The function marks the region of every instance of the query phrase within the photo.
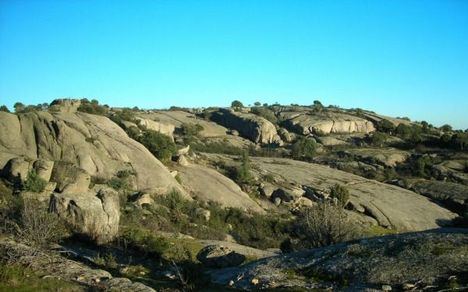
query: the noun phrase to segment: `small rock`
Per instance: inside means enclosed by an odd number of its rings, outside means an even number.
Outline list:
[[[236,130],[231,129],[231,130],[228,131],[228,134],[230,134],[234,136],[239,136],[239,132]]]
[[[274,199],[274,204],[277,206],[279,206],[282,202],[281,198],[277,197],[275,198]]]
[[[389,285],[382,285],[382,291],[391,291],[392,289],[393,288]]]
[[[154,202],[154,200],[149,194],[145,193],[141,195],[140,195],[136,201],[134,202],[140,207],[141,207],[146,204],[147,205],[152,205]]]
[[[177,161],[179,165],[184,166],[188,166],[190,164],[184,155],[183,155],[179,157]]]
[[[205,221],[209,221],[211,216],[211,212],[208,210],[201,208],[197,208],[195,211],[195,212],[197,216],[203,218]]]
[[[259,279],[255,278],[254,277],[251,281],[252,284],[254,285],[258,285],[259,283]]]
[[[218,268],[232,267],[237,266],[243,263],[246,257],[245,256],[234,251],[227,247],[219,245],[210,245],[203,248],[197,255],[197,259],[201,262],[207,267]]]
[[[190,145],[187,145],[187,146],[178,150],[177,151],[177,155],[179,156],[183,155],[187,155],[189,153],[190,149]]]

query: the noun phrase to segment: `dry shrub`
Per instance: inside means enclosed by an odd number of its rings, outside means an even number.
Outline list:
[[[356,230],[354,224],[349,220],[345,211],[342,207],[327,202],[323,202],[309,208],[304,209],[297,217],[296,221],[293,228],[292,237],[296,240],[291,240],[282,244],[283,251],[290,251],[300,249],[322,247],[350,240],[356,237]]]
[[[14,230],[18,240],[28,245],[35,246],[44,246],[48,244],[57,242],[61,239],[68,235],[67,229],[63,222],[56,214],[50,213],[47,210],[41,203],[33,199],[24,199],[21,208],[20,214],[16,221],[12,223],[14,227]]]

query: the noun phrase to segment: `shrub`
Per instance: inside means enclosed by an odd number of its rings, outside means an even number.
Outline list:
[[[110,119],[119,125],[122,125],[122,122],[125,121],[136,122],[135,114],[133,110],[126,108],[123,109],[115,112],[111,115],[109,117]]]
[[[380,132],[375,132],[370,136],[368,138],[369,142],[373,145],[375,146],[382,147],[388,138],[387,134]]]
[[[431,158],[428,156],[422,156],[412,160],[410,163],[410,167],[413,175],[417,176],[424,177],[428,175],[428,170],[432,167],[433,163]]]
[[[330,188],[330,196],[337,199],[338,203],[341,207],[344,207],[347,203],[349,200],[349,192],[347,188],[341,185],[337,184],[336,184]]]
[[[274,112],[267,108],[261,107],[255,107],[251,109],[251,112],[266,119],[274,124],[276,124],[278,120],[274,113]]]
[[[150,152],[163,162],[167,162],[171,160],[172,155],[176,154],[176,146],[170,137],[161,133],[151,130],[145,130],[142,135],[138,137],[138,141],[144,145]]]
[[[89,100],[85,98],[86,99],[81,99],[81,103],[77,110],[82,112],[99,115],[106,115],[108,112],[108,106],[104,105],[100,105],[98,101],[94,99],[90,101]]]
[[[300,248],[312,248],[321,247],[349,240],[355,236],[354,226],[349,221],[343,208],[326,202],[323,202],[309,208],[302,210],[295,222],[293,235],[299,239],[298,246]]]
[[[93,258],[93,262],[97,265],[106,269],[115,269],[119,266],[118,265],[116,258],[112,253],[108,253],[103,256],[101,256],[98,252],[98,255],[94,257]]]
[[[383,119],[379,121],[376,124],[377,131],[385,133],[393,133],[395,129],[395,125],[391,122],[389,120]]]
[[[199,124],[193,124],[183,123],[181,126],[181,134],[185,136],[198,136],[201,131],[203,131],[204,127]]]
[[[37,172],[35,170],[31,170],[28,174],[27,178],[23,185],[23,189],[26,191],[29,191],[38,193],[42,192],[47,184],[45,180],[38,176]]]
[[[160,257],[170,246],[169,242],[165,238],[156,236],[153,234],[140,228],[134,227],[136,228],[128,228],[123,232],[122,239],[125,241],[126,245],[143,252],[148,253],[153,256]]]
[[[3,105],[1,106],[0,107],[0,111],[6,112],[10,112],[8,108],[4,105]]]
[[[315,141],[314,140],[303,137],[302,137],[292,145],[291,153],[293,158],[297,159],[301,159],[310,160],[315,156],[317,146]]]
[[[18,239],[28,245],[37,246],[44,246],[51,243],[57,242],[68,235],[68,231],[62,220],[55,214],[47,212],[45,207],[41,208],[40,203],[32,199],[24,199],[22,203],[20,214],[19,223],[12,222]]]

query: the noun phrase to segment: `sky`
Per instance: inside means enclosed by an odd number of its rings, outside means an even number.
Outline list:
[[[38,104],[62,97],[97,99],[112,106],[138,106],[142,108],[166,108],[172,105],[189,107],[228,106],[235,98],[248,105],[255,102],[288,104],[294,103],[307,105],[318,99],[325,105],[336,105],[346,108],[362,108],[393,116],[406,116],[418,121],[425,120],[437,126],[447,123],[459,129],[468,129],[468,0],[384,0],[324,1],[300,0],[189,0],[115,1],[67,0],[58,1],[32,0],[0,0],[0,103],[11,107],[17,100],[27,104]]]

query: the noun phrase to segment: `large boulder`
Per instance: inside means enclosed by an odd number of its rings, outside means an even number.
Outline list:
[[[284,112],[280,115],[282,120],[284,120],[284,125],[290,130],[302,135],[315,134],[322,134],[341,133],[345,134],[350,133],[368,133],[376,130],[373,123],[365,119],[343,113],[331,112],[327,111],[319,113],[311,112]]]
[[[110,179],[120,170],[131,169],[136,173],[136,185],[138,190],[165,193],[173,189],[178,190],[181,194],[186,195],[183,190],[164,165],[149,152],[143,145],[132,139],[116,124],[106,117],[78,112],[49,112],[40,111],[15,115],[0,111],[0,168],[4,167],[7,162],[12,158],[21,156],[33,160],[41,159],[51,161],[61,161],[70,163],[77,167],[82,169],[92,176]]]
[[[244,192],[241,189],[236,183],[215,170],[205,166],[193,164],[191,164],[184,166],[180,166],[177,168],[182,184],[192,196],[204,201],[211,201],[219,203],[224,207],[233,207],[255,212],[263,213],[264,211],[261,207]]]
[[[11,159],[6,163],[1,172],[1,176],[13,182],[17,183],[21,183],[25,181],[32,167],[32,163],[31,160],[26,159],[23,157],[16,157]]]
[[[175,128],[175,126],[171,124],[152,120],[150,119],[146,119],[137,117],[136,119],[139,123],[139,125],[144,127],[147,129],[162,133],[163,134],[168,136],[172,139],[173,139],[173,135]]]
[[[198,125],[203,129],[199,132],[199,136],[207,138],[208,137],[218,137],[226,135],[227,129],[224,127],[208,120],[204,119],[198,118],[195,114],[184,111],[176,110],[172,110],[168,111],[154,111],[145,114],[139,113],[139,117],[147,119],[156,120],[161,123],[170,124],[177,128],[181,128],[183,124],[184,125]]]
[[[254,114],[237,112],[226,109],[220,109],[217,111],[212,113],[211,118],[214,121],[228,128],[236,130],[240,133],[240,135],[256,143],[265,144],[275,144],[282,145],[283,143],[276,130],[276,128],[272,123],[265,119]]]
[[[78,167],[71,163],[63,162],[56,162],[50,177],[52,181],[57,183],[56,190],[63,193],[87,193],[90,185],[91,178],[89,174],[84,170]]]
[[[245,256],[234,251],[228,247],[220,245],[209,245],[200,250],[197,255],[197,259],[207,267],[214,268],[221,268],[232,267],[237,266],[243,263],[246,258]]]
[[[77,111],[81,104],[81,100],[75,99],[56,99],[50,104],[51,110],[56,111],[68,113],[73,113]]]
[[[111,241],[117,236],[118,232],[120,216],[119,197],[115,191],[109,188],[101,188],[96,194],[92,192],[80,193],[54,193],[51,198],[49,208],[53,212],[57,214],[67,222],[73,228],[76,233],[84,235],[99,244],[103,244]]]

